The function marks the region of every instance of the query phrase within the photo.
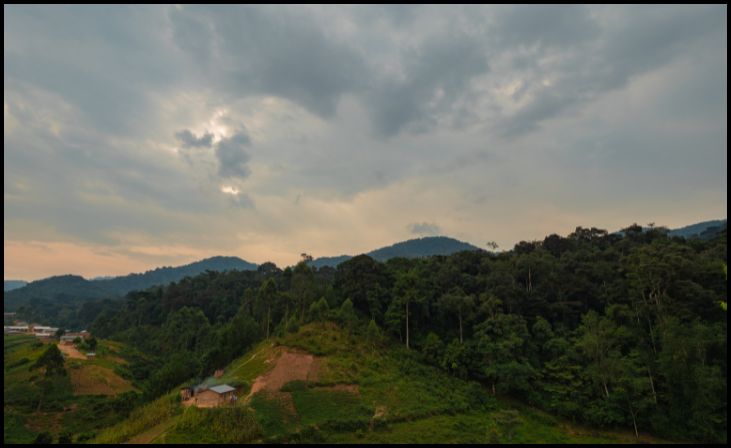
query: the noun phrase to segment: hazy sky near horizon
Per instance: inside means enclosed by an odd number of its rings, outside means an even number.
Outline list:
[[[32,280],[58,274],[119,275],[165,265],[177,265],[214,255],[234,255],[255,263],[294,264],[305,251],[317,257],[361,253],[402,240],[429,235],[448,235],[481,247],[493,240],[506,250],[521,240],[541,239],[551,233],[566,235],[579,225],[616,230],[636,222],[678,227],[700,221],[727,217],[727,6],[572,6],[5,6],[4,14],[4,278]]]

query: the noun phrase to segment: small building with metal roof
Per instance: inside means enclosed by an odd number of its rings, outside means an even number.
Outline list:
[[[206,388],[205,386],[201,385],[191,388],[185,388],[181,389],[181,397],[184,401],[192,399],[195,406],[202,407],[215,407],[234,402],[236,401],[235,388],[226,384]]]

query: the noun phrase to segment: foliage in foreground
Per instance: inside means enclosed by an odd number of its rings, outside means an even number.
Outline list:
[[[249,443],[261,437],[262,430],[251,409],[246,406],[233,406],[208,409],[202,409],[194,407],[188,407],[178,419],[174,427],[165,436],[165,443]]]

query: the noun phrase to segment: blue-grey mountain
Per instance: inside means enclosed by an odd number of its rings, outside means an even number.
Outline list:
[[[435,255],[450,255],[456,252],[465,251],[481,250],[478,247],[449,237],[438,236],[419,238],[405,241],[371,251],[366,254],[378,261],[382,262],[392,258],[400,257],[409,258],[425,257]],[[315,259],[311,263],[312,266],[317,267],[329,266],[333,267],[353,257],[346,255],[334,257],[323,257]]]
[[[727,219],[721,220],[714,220],[702,222],[686,226],[678,229],[674,229],[669,232],[669,236],[679,236],[687,238],[698,237],[704,239],[710,239],[727,226]]]
[[[131,291],[144,289],[157,285],[163,285],[190,276],[195,276],[207,270],[216,271],[239,270],[255,270],[257,265],[243,260],[237,257],[228,257],[219,256],[176,267],[162,267],[142,273],[136,273],[107,279],[95,280],[87,280],[80,276],[70,275],[56,276],[32,282],[23,287],[4,292],[4,311],[15,311],[24,305],[35,304],[44,301],[67,303],[75,302],[80,303],[92,300],[120,297]]]
[[[26,285],[28,282],[20,280],[5,280],[4,283],[4,291],[6,292],[11,290],[20,288]]]

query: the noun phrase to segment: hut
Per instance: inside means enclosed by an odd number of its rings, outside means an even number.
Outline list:
[[[88,331],[84,330],[85,331],[77,332],[66,332],[61,338],[62,342],[66,338],[70,339],[72,341],[76,338],[78,337],[79,339],[84,340],[89,339],[91,335]]]
[[[235,401],[235,395],[234,393],[236,389],[230,385],[224,384],[225,385],[214,386],[196,393],[195,396],[195,402],[197,406],[204,407],[214,407]]]

